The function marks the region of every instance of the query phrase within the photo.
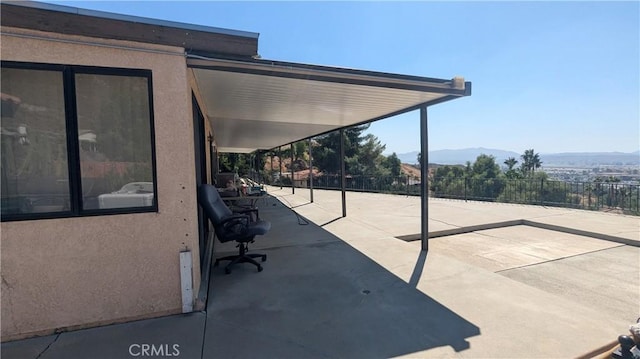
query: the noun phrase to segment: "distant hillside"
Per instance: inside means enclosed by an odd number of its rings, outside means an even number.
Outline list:
[[[583,166],[606,165],[640,165],[640,155],[638,152],[632,153],[610,152],[603,152],[601,153],[568,153],[546,154],[541,154],[540,156],[544,166]]]
[[[402,174],[407,175],[414,178],[419,178],[421,177],[421,173],[420,169],[412,165],[406,163],[402,163],[401,166],[401,170]]]
[[[401,173],[410,177],[419,180],[421,177],[421,170],[417,166],[412,164],[402,163],[401,166]],[[430,163],[428,167],[429,171],[429,174],[432,175],[433,173],[440,165]]]
[[[575,167],[582,166],[613,165],[640,165],[640,150],[632,153],[612,152],[592,152],[558,153],[540,154],[541,161],[543,162],[543,166],[571,166]],[[520,153],[498,149],[478,148],[469,148],[465,149],[445,150],[429,151],[429,162],[440,164],[464,164],[468,161],[473,163],[480,154],[492,155],[496,158],[496,162],[501,165],[508,157],[513,157],[520,161]],[[404,163],[413,164],[417,163],[418,150],[409,153],[397,154],[398,158]]]
[[[403,164],[404,163],[413,164],[417,164],[417,156],[419,152],[417,151],[413,151],[407,153],[397,154],[397,156]]]

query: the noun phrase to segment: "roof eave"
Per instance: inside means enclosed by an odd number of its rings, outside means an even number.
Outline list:
[[[349,127],[368,123],[466,96],[471,95],[471,84],[460,77],[441,79],[360,70],[252,59],[236,60],[225,58],[204,58],[187,54],[187,65],[194,69],[201,94],[212,99],[205,115],[211,122],[215,132],[223,135],[219,148],[221,152],[234,152],[245,153],[254,150],[267,150]],[[387,102],[376,112],[366,111],[346,121],[347,115],[321,118],[323,114],[314,109],[319,103],[349,111],[377,102]],[[315,91],[318,86],[330,86],[335,93],[344,92],[347,97],[341,97],[324,90]],[[396,106],[389,105],[389,99],[382,97],[385,93],[399,100]],[[246,140],[253,136],[251,143],[236,137],[241,132]],[[281,141],[274,138],[283,139],[282,131],[289,132],[288,139]],[[249,110],[234,115],[234,108]],[[304,91],[287,90],[287,84]],[[302,104],[303,110],[293,111],[297,104]],[[273,135],[273,139],[267,144],[263,139]],[[263,95],[273,87],[273,94]],[[246,98],[245,102],[237,102],[240,97]],[[312,122],[306,122],[305,118],[314,118]],[[247,117],[247,113],[253,113],[252,117]],[[276,118],[272,113],[280,113]],[[218,109],[221,103],[224,109]],[[249,148],[253,142],[255,147]],[[228,107],[233,102],[235,106]]]
[[[2,26],[21,28],[50,32],[111,39],[181,47],[192,53],[224,55],[245,58],[250,58],[257,55],[259,34],[250,32],[241,31],[196,25],[96,11],[29,1],[3,1],[1,5],[2,9],[0,13]]]

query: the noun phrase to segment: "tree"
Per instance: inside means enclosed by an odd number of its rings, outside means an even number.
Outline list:
[[[362,143],[359,147],[358,151],[350,159],[352,162],[350,167],[351,173],[378,176],[387,175],[383,169],[385,158],[382,154],[386,147],[374,134],[368,134],[361,139]]]
[[[288,167],[288,170],[298,171],[308,169],[308,161],[307,163],[308,155],[308,141],[304,140],[293,143],[293,146],[288,146],[289,147],[288,151],[290,154],[291,161]],[[293,148],[293,153],[291,153],[291,147]]]
[[[220,172],[233,172],[237,174],[242,177],[248,175],[252,168],[250,162],[251,159],[249,154],[229,153],[221,153],[218,160],[219,162]]]
[[[482,179],[497,178],[501,173],[500,168],[495,161],[495,157],[489,155],[481,154],[477,158],[471,167],[472,174],[472,178],[477,179]]]
[[[303,141],[299,141],[295,143],[294,144],[294,161],[300,159],[305,159],[303,154],[307,153],[308,143],[308,141],[304,140]]]
[[[477,158],[475,162],[470,166],[471,174],[471,179],[468,184],[470,195],[475,198],[495,200],[496,197],[501,193],[504,186],[504,180],[499,166],[495,161],[495,157],[481,153]]]
[[[542,162],[540,159],[539,154],[536,153],[533,158],[532,161],[533,171],[541,167],[542,163]]]
[[[465,194],[465,181],[466,183],[465,167],[458,165],[445,165],[435,169],[433,177],[433,181],[431,181],[430,190],[434,192],[435,196],[442,197],[463,198]]]
[[[614,183],[621,182],[620,178],[619,178],[615,176],[609,176],[603,181],[609,183]]]
[[[541,167],[542,163],[538,153],[535,153],[533,149],[528,149],[530,150],[525,150],[524,154],[520,156],[522,160],[521,169],[522,172],[525,177],[532,177],[535,170]]]
[[[514,166],[519,162],[513,157],[509,157],[510,158],[506,158],[508,159],[504,161],[504,164],[508,166],[508,171],[513,170]]]
[[[387,156],[385,162],[384,161],[385,167],[387,167],[390,171],[392,176],[396,177],[400,176],[402,167],[401,165],[401,161],[397,156],[395,152],[394,151],[391,155]]]
[[[467,177],[471,177],[472,173],[472,165],[470,161],[466,161],[464,171],[464,175]]]
[[[329,173],[336,173],[340,172],[340,131],[334,131],[317,137],[318,147],[314,149],[313,155],[314,161],[314,165],[318,167],[321,171]],[[347,174],[351,172],[351,167],[355,162],[349,159],[354,157],[358,151],[361,140],[363,139],[362,134],[370,125],[365,125],[355,126],[345,129],[345,165]]]
[[[468,161],[465,166],[443,166],[436,169],[433,181],[431,185],[431,189],[436,196],[459,198],[469,198],[494,200],[501,192],[504,185],[504,179],[501,171],[493,156],[481,154],[473,164]]]
[[[565,203],[567,200],[567,194],[562,187],[555,185],[555,182],[550,181],[546,173],[542,171],[530,174],[526,179],[515,181],[507,181],[502,192],[497,199],[499,202],[522,203]]]
[[[509,179],[515,179],[521,177],[516,169],[514,169],[515,165],[519,162],[513,157],[509,157],[508,159],[503,162],[508,167],[506,173],[505,171],[505,176]]]

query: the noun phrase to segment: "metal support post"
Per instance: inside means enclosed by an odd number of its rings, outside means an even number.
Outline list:
[[[280,189],[282,189],[283,188],[282,183],[282,161],[281,150],[281,146],[279,146],[278,149],[278,153],[279,161],[278,159],[279,169],[279,175]]]
[[[342,217],[346,217],[346,177],[345,170],[346,172],[345,159],[345,138],[344,127],[340,131],[340,156],[341,178],[341,184],[342,206]]]
[[[213,139],[213,137],[211,133],[209,133],[207,137],[208,144],[209,164],[209,170],[210,180],[209,184],[215,184],[214,163]]]
[[[313,203],[314,202],[313,193],[313,174],[312,153],[312,140],[313,139],[309,138],[308,150],[309,160],[309,180],[310,198],[310,202]]]
[[[428,178],[428,143],[427,112],[427,105],[420,107],[420,125],[421,155],[421,161],[420,165],[421,171],[421,249],[424,251],[428,251],[428,199],[429,195]]]
[[[290,165],[291,173],[291,178],[292,194],[295,194],[295,190],[294,173],[294,145],[292,142],[290,146],[291,152],[291,161]]]

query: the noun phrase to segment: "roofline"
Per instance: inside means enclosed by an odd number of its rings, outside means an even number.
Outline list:
[[[33,1],[0,0],[0,23],[3,28],[20,28],[45,32],[141,43],[155,44],[182,48],[187,52],[209,56],[231,56],[241,58],[251,58],[258,55],[258,40],[259,34],[255,33],[139,17],[98,11],[88,10]]]
[[[393,79],[424,82],[443,83],[450,83],[451,79],[444,79],[401,74],[358,69],[342,67],[337,67],[322,65],[289,62],[274,60],[258,59],[254,59],[253,62],[260,63],[264,65],[269,65],[273,67],[289,68],[293,67],[316,71],[325,71],[341,73],[352,75],[384,77]]]
[[[10,5],[52,11],[61,12],[78,15],[95,17],[104,19],[115,20],[139,23],[157,26],[171,27],[175,28],[219,34],[244,37],[258,39],[259,33],[230,29],[214,27],[164,20],[115,13],[95,10],[91,10],[67,6],[28,0],[3,0],[2,3]]]
[[[204,57],[187,53],[187,66],[191,68],[269,76],[348,84],[366,86],[393,88],[405,90],[438,93],[444,95],[435,99],[414,105],[383,115],[356,123],[326,131],[277,146],[281,147],[311,138],[324,135],[338,130],[370,123],[426,107],[449,101],[454,99],[471,95],[472,82],[465,81],[460,76],[453,79],[443,79],[355,69],[258,59],[238,59],[226,57]],[[276,147],[268,149],[263,147],[255,150],[273,151]]]
[[[381,72],[334,67],[257,59],[233,59],[214,57],[210,58],[187,54],[187,67],[211,70],[288,78],[369,86],[401,89],[415,91],[440,93],[461,96],[470,96],[470,82],[464,82],[464,78],[441,79]]]
[[[435,84],[443,84],[448,86],[452,83],[452,79],[445,79],[401,74],[357,69],[322,65],[289,62],[256,58],[249,59],[223,56],[219,56],[205,57],[188,53],[186,58],[193,59],[187,62],[190,67],[201,68],[224,67],[227,71],[240,72],[233,68],[269,68],[270,72],[276,73],[281,72],[292,72],[292,70],[311,72],[317,73],[328,72],[334,74],[342,74],[351,76],[373,77],[391,79],[402,81],[428,82]],[[197,60],[209,61],[209,63],[199,62]],[[219,63],[214,66],[211,62]]]

